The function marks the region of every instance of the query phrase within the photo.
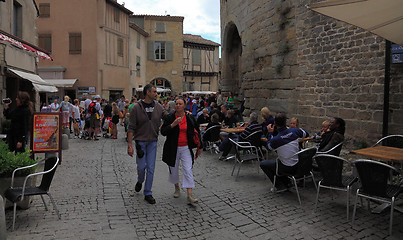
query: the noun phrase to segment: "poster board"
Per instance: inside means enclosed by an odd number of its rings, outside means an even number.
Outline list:
[[[37,112],[33,114],[33,122],[31,138],[31,147],[33,154],[38,153],[42,153],[59,152],[59,158],[61,161],[61,155],[62,131],[61,133],[62,127],[61,128],[62,123],[61,114],[57,112],[51,112],[53,113],[45,112]]]

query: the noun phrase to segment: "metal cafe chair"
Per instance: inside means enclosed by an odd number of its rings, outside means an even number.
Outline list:
[[[314,157],[321,173],[323,179],[319,181],[318,186],[316,198],[315,209],[316,210],[318,202],[320,189],[323,188],[340,191],[345,191],[347,194],[346,198],[347,212],[347,221],[349,217],[350,196],[351,186],[359,179],[355,176],[351,175],[343,175],[342,173],[344,164],[346,164],[352,167],[352,163],[340,157],[327,154],[319,154]]]
[[[49,189],[59,161],[59,157],[52,157],[43,159],[32,165],[15,169],[12,174],[11,185],[4,194],[5,198],[13,203],[13,222],[12,229],[14,232],[15,223],[17,202],[22,201],[25,196],[29,196],[40,195],[46,210],[48,210],[47,206],[43,197],[43,195],[48,195],[58,216],[59,219],[61,219],[59,212],[53,199],[50,193],[49,194]],[[24,178],[24,182],[22,187],[13,187],[15,173],[20,170],[25,169],[31,168],[37,166],[40,162],[45,162],[44,167],[44,171],[31,174]],[[28,178],[34,177],[34,176],[44,175],[42,177],[41,184],[38,186],[26,186]]]
[[[207,144],[206,148],[212,153],[217,153],[217,152],[214,147],[214,145],[219,145],[220,139],[219,137],[220,133],[221,125],[214,125],[216,126],[212,126],[207,129],[206,130],[203,135],[203,141]],[[204,136],[208,136],[208,139],[204,140]]]
[[[238,164],[238,169],[237,174],[235,180],[238,178],[241,166],[244,162],[257,160],[259,162],[260,157],[259,156],[258,148],[256,146],[252,146],[250,142],[237,142],[233,139],[229,138],[235,149],[235,160],[231,175],[232,177],[233,175],[236,167]],[[241,151],[247,151],[247,153],[245,154],[241,153]],[[259,171],[259,165],[258,167],[258,173]]]
[[[301,206],[301,201],[299,193],[297,181],[299,181],[303,180],[305,185],[305,179],[311,177],[313,181],[315,188],[317,188],[316,184],[312,170],[312,160],[315,155],[317,151],[317,148],[313,147],[311,148],[304,149],[296,153],[289,158],[291,158],[298,155],[298,161],[297,170],[295,174],[287,174],[279,172],[278,163],[281,160],[277,159],[276,162],[276,173],[274,176],[274,180],[273,185],[272,192],[277,192],[276,187],[275,189],[277,178],[277,177],[284,176],[288,177],[293,183],[294,187],[295,187],[299,203]]]
[[[356,168],[361,183],[361,187],[357,190],[354,205],[352,220],[352,224],[354,224],[357,204],[358,197],[364,198],[368,198],[368,209],[369,207],[369,200],[373,200],[389,204],[391,209],[390,211],[389,234],[392,235],[393,217],[396,199],[403,189],[402,186],[402,181],[398,184],[390,184],[389,181],[392,172],[395,174],[399,175],[399,171],[394,167],[384,163],[376,161],[363,159],[360,159],[353,162],[353,163]]]
[[[403,135],[388,135],[390,136],[386,136],[377,141],[372,147],[374,147],[380,144],[381,144],[384,146],[386,146],[398,148],[403,148]]]

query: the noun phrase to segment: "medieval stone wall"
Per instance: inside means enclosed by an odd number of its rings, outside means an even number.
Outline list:
[[[291,117],[298,117],[303,128],[313,133],[319,130],[321,122],[330,117],[340,117],[346,120],[347,126],[346,134],[348,142],[355,145],[361,139],[371,144],[382,135],[384,64],[385,46],[384,39],[353,26],[316,13],[305,6],[317,0],[240,1],[236,0],[221,0],[221,7],[223,75],[223,87],[233,84],[231,79],[226,76],[226,57],[229,50],[230,40],[226,34],[230,25],[236,25],[242,41],[242,52],[240,63],[240,86],[238,94],[246,96],[246,108],[250,111],[259,111],[261,107],[267,106],[274,112],[284,111]],[[390,133],[403,133],[402,87],[403,77],[402,65],[394,66],[392,73],[391,98]]]

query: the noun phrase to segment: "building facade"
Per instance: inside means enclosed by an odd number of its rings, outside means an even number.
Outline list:
[[[199,35],[185,34],[183,36],[183,91],[218,91],[219,74],[219,44],[203,38]]]
[[[147,84],[146,79],[147,65],[146,67],[147,60],[146,49],[147,43],[146,38],[150,35],[141,28],[141,27],[133,23],[130,23],[129,53],[130,61],[130,83],[131,95],[133,96],[137,95],[136,89],[142,88]]]
[[[273,0],[257,1],[221,0],[222,65],[222,90],[235,92],[241,98],[246,97],[245,104],[247,111],[259,111],[261,107],[267,106],[274,112],[285,112],[291,117],[298,117],[303,127],[311,132],[317,131],[322,121],[330,117],[340,117],[346,120],[347,126],[346,134],[348,143],[353,144],[360,141],[373,142],[382,135],[382,127],[385,56],[385,40],[377,36],[356,27],[316,13],[305,7],[317,0],[291,1]],[[403,128],[403,103],[403,91],[402,65],[393,65],[392,72],[390,107],[389,133],[401,133]]]
[[[146,31],[149,35],[147,38],[147,58],[146,83],[151,83],[162,89],[170,90],[174,93],[182,92],[183,87],[182,84],[183,80],[182,76],[183,56],[183,17],[171,16],[138,15],[133,15],[129,18],[131,22],[136,24]]]
[[[131,96],[137,80],[141,77],[141,72],[145,72],[145,64],[140,64],[138,73],[136,66],[137,62],[130,55],[139,56],[141,62],[144,57],[141,51],[145,51],[144,36],[140,33],[140,45],[136,45],[138,35],[136,29],[130,26],[129,17],[132,12],[116,2],[116,0],[96,0],[86,1],[76,0],[68,1],[46,0],[38,0],[41,16],[38,21],[39,44],[51,52],[54,60],[51,64],[44,62],[39,63],[41,73],[45,76],[61,76],[65,79],[79,79],[71,88],[65,88],[63,93],[75,98],[98,94],[104,99],[117,99],[122,95]],[[60,74],[48,72],[52,69]]]
[[[15,107],[15,101],[18,91],[25,91],[29,93],[37,111],[40,104],[39,93],[49,91],[58,91],[55,87],[42,80],[37,74],[37,62],[39,58],[45,58],[48,63],[52,59],[44,50],[37,47],[37,40],[36,21],[38,14],[37,7],[35,1],[29,0],[14,0],[12,1],[0,1],[0,99],[9,98],[13,101],[11,108]],[[0,111],[3,112],[3,106],[1,103]]]

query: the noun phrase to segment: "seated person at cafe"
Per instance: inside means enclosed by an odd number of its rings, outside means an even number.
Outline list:
[[[290,157],[299,151],[298,138],[304,138],[308,137],[308,133],[302,129],[294,128],[287,128],[286,124],[287,118],[285,113],[278,113],[275,117],[275,127],[272,124],[267,127],[269,133],[267,147],[270,151],[274,150],[277,152],[279,161],[278,165],[280,173],[295,174],[297,170],[298,156]],[[264,160],[260,163],[260,167],[265,173],[273,183],[274,181],[274,176],[276,173],[276,159],[269,160]],[[278,190],[287,188],[289,186],[290,182],[288,178],[283,176],[284,177],[278,177],[275,186]],[[277,128],[278,133],[275,137],[272,134],[275,128]]]
[[[197,122],[200,126],[200,124],[208,123],[210,122],[210,118],[209,113],[207,108],[205,108],[202,110],[202,114],[197,118]]]
[[[249,124],[241,134],[231,134],[226,137],[222,142],[219,147],[219,150],[223,152],[221,158],[220,156],[220,160],[226,159],[227,156],[231,150],[232,146],[232,142],[228,139],[230,138],[236,141],[243,142],[250,142],[251,139],[246,138],[254,132],[258,131],[262,131],[261,126],[257,121],[259,116],[255,113],[253,111],[250,115],[250,122]]]
[[[320,143],[319,142],[318,152],[325,152],[331,149],[337,145],[338,144],[344,141],[345,125],[345,121],[341,118],[332,118],[334,119],[330,120],[330,124],[328,129],[322,136]],[[334,156],[339,156],[341,149],[342,148],[340,148],[328,154],[336,155]]]
[[[217,134],[217,137],[220,133],[220,128],[215,128],[217,129],[207,131],[202,135],[202,139],[204,148],[207,146],[203,143],[206,143],[207,141],[211,141],[212,137],[213,134]],[[210,127],[217,126],[221,126],[221,124],[219,122],[219,117],[217,113],[213,113],[211,117],[211,122],[209,122],[206,128],[206,130],[210,128]]]
[[[299,122],[298,118],[294,117],[290,119],[290,121],[289,128],[300,128]]]
[[[237,121],[235,117],[235,113],[234,110],[231,109],[227,111],[227,114],[225,118],[224,119],[224,126],[230,127],[234,127],[236,125]]]
[[[271,116],[271,112],[268,107],[263,107],[260,112],[263,119],[262,127],[263,133],[263,134],[266,138],[268,135],[267,126],[270,124],[274,124],[274,119],[272,115]]]
[[[321,130],[313,135],[312,138],[315,142],[319,143],[321,140],[323,134],[328,130],[330,123],[330,121],[328,120],[326,120],[322,122],[321,126]]]
[[[212,102],[210,106],[210,115],[213,115],[214,113],[218,113],[217,114],[219,117],[219,122],[222,122],[224,120],[225,116],[219,109],[218,111],[218,107],[216,103],[214,102]]]

